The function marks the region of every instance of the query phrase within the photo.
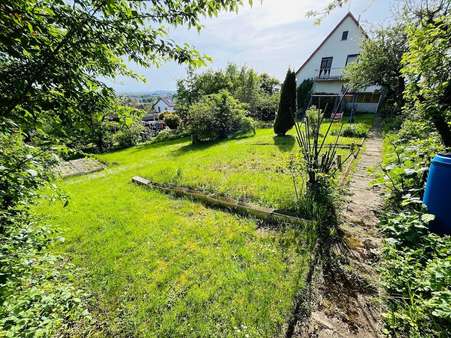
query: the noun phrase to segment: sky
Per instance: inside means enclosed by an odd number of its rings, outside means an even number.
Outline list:
[[[341,8],[336,9],[321,20],[321,24],[315,24],[315,18],[307,18],[307,11],[323,9],[329,0],[254,0],[254,6],[245,5],[236,13],[221,13],[217,18],[203,18],[204,29],[199,32],[182,28],[172,29],[169,37],[179,43],[189,43],[202,53],[210,56],[214,59],[208,66],[200,69],[200,73],[208,68],[219,69],[230,63],[249,66],[260,72],[266,72],[282,81],[289,66],[295,70],[300,66],[348,11],[352,12],[367,32],[388,24],[393,21],[399,0],[350,0]],[[157,90],[176,90],[176,80],[186,77],[186,66],[167,61],[158,68],[143,68],[131,63],[129,67],[146,78],[146,83],[124,77],[105,81],[119,93],[144,93]]]

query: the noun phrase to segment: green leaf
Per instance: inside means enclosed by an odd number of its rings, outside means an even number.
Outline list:
[[[431,214],[423,214],[421,217],[421,219],[423,222],[428,224],[435,219],[435,215]]]

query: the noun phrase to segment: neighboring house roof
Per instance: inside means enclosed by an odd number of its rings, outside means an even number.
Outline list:
[[[172,98],[168,97],[159,97],[159,99],[154,103],[153,107],[155,107],[155,105],[157,105],[159,101],[161,101],[166,104],[166,105],[170,107],[174,107],[174,102],[173,104]]]
[[[157,104],[161,101],[162,102],[169,108],[173,110],[175,108],[171,97],[159,97],[156,102],[152,105],[152,113],[159,113],[161,112],[157,112],[156,109]]]
[[[364,29],[361,26],[358,21],[351,12],[348,12],[342,19],[335,27],[326,37],[307,59],[299,68],[296,72],[297,75],[301,70],[313,57],[320,49],[331,36],[348,17],[352,19],[367,39],[369,37],[368,36]]]

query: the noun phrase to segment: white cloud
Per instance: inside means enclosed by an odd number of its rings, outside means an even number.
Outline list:
[[[224,24],[227,25],[235,23],[238,21],[250,26],[254,29],[263,29],[272,27],[297,21],[301,18],[305,19],[305,15],[308,10],[321,8],[322,5],[318,6],[318,0],[264,0],[262,1],[255,1],[252,7],[246,5],[241,8],[238,13],[224,13],[218,18],[213,18],[206,21],[207,24],[220,25]]]
[[[345,14],[349,9],[364,22],[370,22],[374,24],[386,24],[387,18],[391,16],[390,9],[395,0],[350,0],[343,8],[336,10],[324,19],[320,26],[314,25],[314,19],[305,17],[308,10],[324,8],[330,0],[266,0],[260,1],[254,0],[254,5],[251,9],[247,4],[237,13],[222,13],[216,18],[208,18],[204,20],[205,28],[200,32],[179,28],[171,31],[170,36],[180,43],[188,42],[202,52],[212,56],[214,61],[211,67],[220,68],[231,62],[252,67],[261,72],[267,72],[282,79],[288,66],[296,68],[301,64]],[[172,63],[168,63],[158,70],[137,68],[139,72],[149,79],[149,84],[140,84],[133,80],[123,79],[115,82],[114,87],[120,90],[174,89],[176,80],[183,77],[185,73],[185,67]]]

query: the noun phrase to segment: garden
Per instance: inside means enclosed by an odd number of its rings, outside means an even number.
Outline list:
[[[237,11],[243,1],[92,1],[19,0],[0,4],[0,335],[8,337],[91,336],[225,336],[248,337],[294,336],[309,326],[317,309],[337,318],[349,309],[353,318],[341,317],[346,334],[361,334],[352,304],[377,308],[374,333],[395,337],[450,337],[451,317],[450,235],[433,229],[440,219],[423,204],[430,160],[438,153],[448,156],[451,150],[451,103],[450,6],[448,0],[408,2],[396,22],[372,33],[362,44],[358,60],[344,69],[344,91],[337,106],[327,112],[308,105],[314,83],[311,79],[297,85],[295,73],[289,68],[283,83],[265,73],[232,64],[220,70],[194,71],[212,60],[189,45],[172,41],[165,27],[181,26],[201,30],[204,17],[217,17],[221,11]],[[142,112],[119,96],[100,79],[124,76],[140,79],[126,64],[125,59],[148,68],[169,60],[188,66],[188,75],[177,82],[176,111],[159,116],[169,128],[149,140],[143,137]],[[365,138],[379,132],[385,140],[381,165],[359,175],[374,176],[373,186],[384,192],[384,207],[370,212],[378,218],[372,230],[364,227],[362,220],[347,225],[341,218],[347,184],[365,149]],[[168,190],[178,188],[285,216],[286,222],[271,222],[257,215],[239,214],[231,208],[220,207],[131,182],[136,175]],[[377,116],[361,114],[337,115],[346,92],[365,90],[369,86],[379,86],[383,99]],[[63,161],[87,157],[104,163],[105,170],[62,180],[57,169]],[[363,231],[377,232],[376,245],[365,243]],[[342,1],[332,1],[322,15],[342,5]],[[318,298],[329,304],[321,310]]]
[[[72,178],[59,183],[69,198],[69,204],[42,201],[35,211],[38,216],[50,215],[50,222],[66,240],[51,247],[53,252],[65,256],[70,255],[73,263],[85,273],[82,278],[78,278],[77,286],[92,293],[95,297],[92,313],[100,324],[101,332],[106,335],[147,335],[174,336],[197,334],[208,336],[220,332],[224,335],[249,336],[273,336],[281,333],[293,309],[294,300],[305,285],[315,238],[313,229],[300,229],[289,225],[273,228],[255,219],[241,217],[224,211],[212,209],[186,199],[175,199],[161,193],[136,186],[131,183],[131,176],[138,175],[149,178],[156,182],[188,186],[258,204],[288,210],[294,207],[292,176],[286,165],[296,153],[293,131],[285,138],[274,136],[272,129],[258,129],[254,137],[203,145],[192,145],[189,139],[175,140],[154,144],[138,146],[98,156],[109,166],[106,170],[92,175]],[[370,129],[372,116],[363,116],[358,119]],[[343,144],[360,143],[361,139],[343,138]],[[327,129],[328,123],[324,123],[323,130]],[[341,123],[334,123],[335,130]]]

